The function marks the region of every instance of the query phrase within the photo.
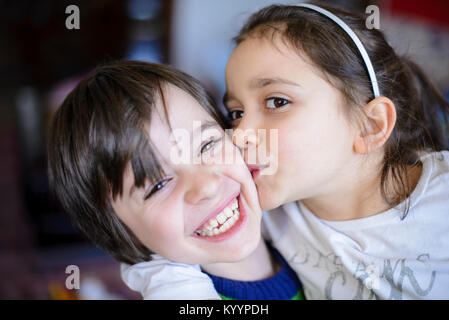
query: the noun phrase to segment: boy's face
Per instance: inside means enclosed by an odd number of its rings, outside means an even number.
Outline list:
[[[251,149],[257,149],[259,154],[266,154],[277,159],[277,170],[274,174],[264,175],[264,168],[254,175],[262,209],[269,210],[289,202],[307,198],[324,197],[345,185],[343,179],[355,174],[350,170],[354,163],[353,140],[355,134],[342,107],[342,94],[326,81],[324,76],[317,71],[311,64],[289,47],[278,37],[273,39],[257,38],[248,38],[239,44],[229,59],[226,71],[227,94],[226,104],[232,118],[236,119],[233,124],[234,128],[251,133],[248,129],[252,129],[256,133],[246,139],[234,136],[234,140],[247,141],[245,145],[237,144],[244,148],[245,161]],[[265,138],[269,136],[268,132],[264,135],[257,134],[259,129],[278,130],[277,146]],[[270,163],[257,163],[262,166]]]
[[[165,173],[161,181],[149,183],[143,188],[134,187],[134,177],[130,164],[124,175],[123,195],[116,198],[112,203],[114,209],[118,216],[149,249],[171,260],[184,263],[205,264],[219,262],[235,262],[248,256],[256,247],[260,239],[261,212],[258,201],[255,186],[247,167],[236,148],[220,127],[195,99],[179,88],[169,85],[164,92],[172,132],[168,126],[164,116],[162,106],[153,114],[148,133]],[[202,125],[208,126],[200,129]]]

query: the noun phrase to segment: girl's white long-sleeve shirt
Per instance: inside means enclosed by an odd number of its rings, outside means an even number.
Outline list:
[[[325,221],[318,218],[299,202],[292,202],[263,214],[264,235],[283,256],[297,273],[302,282],[307,299],[449,299],[449,150],[437,153],[427,153],[422,156],[422,173],[417,185],[410,197],[410,207],[407,216],[403,218],[405,202],[387,211],[366,218],[344,221]],[[209,278],[196,266],[182,265],[182,276],[174,266],[181,266],[160,258],[154,262],[146,262],[132,266],[122,265],[122,279],[133,289],[142,293],[143,297],[149,299],[216,299],[217,295]],[[136,277],[153,280],[139,282]]]

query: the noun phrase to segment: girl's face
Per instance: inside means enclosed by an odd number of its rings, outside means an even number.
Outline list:
[[[256,188],[246,165],[237,149],[216,122],[189,94],[174,86],[169,85],[165,91],[166,102],[171,130],[164,119],[162,106],[155,112],[148,131],[151,142],[158,155],[165,174],[162,180],[152,184],[148,183],[143,189],[135,187],[131,165],[125,172],[123,194],[113,201],[113,208],[121,220],[132,230],[139,240],[151,250],[171,260],[186,263],[203,264],[219,262],[235,262],[248,256],[256,247],[260,239],[261,210],[258,201]]]
[[[350,124],[344,112],[343,99],[341,93],[327,82],[324,77],[309,61],[287,46],[279,37],[271,39],[259,38],[249,38],[239,44],[229,59],[226,71],[227,92],[225,96],[225,103],[234,121],[233,125],[235,130],[234,141],[243,149],[246,162],[251,149],[256,148],[258,154],[265,154],[276,160],[278,168],[274,174],[264,175],[270,163],[257,163],[253,175],[257,188],[262,209],[268,210],[289,202],[303,199],[325,197],[344,186],[344,180],[351,176],[354,165],[353,139],[356,132]],[[278,133],[277,145],[269,141],[270,129],[276,129]],[[268,130],[265,134],[260,134],[260,129]],[[245,138],[237,136],[246,132]]]

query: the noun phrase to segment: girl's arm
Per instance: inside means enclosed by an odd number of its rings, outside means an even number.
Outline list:
[[[135,291],[140,292],[144,300],[221,300],[214,287],[211,279],[201,271],[199,265],[191,265],[173,262],[164,258],[154,253],[151,261],[143,262],[132,265],[121,263],[121,275],[122,279],[129,288]]]

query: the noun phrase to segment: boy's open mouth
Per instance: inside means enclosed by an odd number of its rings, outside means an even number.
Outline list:
[[[210,219],[194,232],[196,236],[208,238],[212,239],[213,238],[220,238],[216,236],[218,236],[225,233],[232,228],[239,222],[241,217],[240,210],[240,205],[239,200],[240,196],[237,196],[220,212],[214,217]]]

